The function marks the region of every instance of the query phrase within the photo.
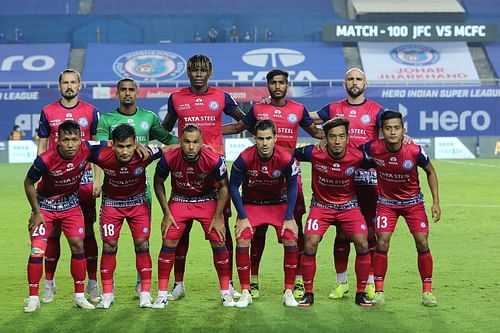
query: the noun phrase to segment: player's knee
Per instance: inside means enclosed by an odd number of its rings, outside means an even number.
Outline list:
[[[31,244],[31,248],[30,257],[35,258],[43,258],[45,254],[45,252],[47,245],[46,241],[40,240],[33,240]]]
[[[289,240],[283,239],[282,241],[283,245],[287,247],[292,246],[297,246],[297,241],[295,240]]]

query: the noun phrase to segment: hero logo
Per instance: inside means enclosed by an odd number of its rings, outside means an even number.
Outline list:
[[[284,68],[299,65],[305,61],[306,57],[303,53],[295,50],[283,48],[263,48],[249,51],[242,55],[242,59],[246,64],[257,67],[270,69],[280,67]],[[238,81],[265,81],[266,77],[267,71],[233,71],[232,74]],[[290,80],[299,81],[316,81],[318,80],[312,72],[308,70],[292,71],[294,70],[287,70],[290,76]]]
[[[20,62],[23,69],[29,71],[45,71],[49,70],[55,66],[55,62],[54,58],[46,55],[34,55],[27,57],[20,55],[12,55],[2,60],[0,67],[0,71],[11,71],[16,70],[14,67],[16,62]]]
[[[476,131],[485,131],[489,129],[492,122],[490,114],[484,110],[467,110],[459,111],[449,110],[429,111],[421,110],[419,113],[419,131],[426,131],[430,130],[435,131],[445,131],[449,132],[454,131],[467,131],[472,129]],[[405,117],[408,113],[408,109],[403,105],[399,103],[399,110]],[[405,126],[407,126],[407,122],[405,120]]]

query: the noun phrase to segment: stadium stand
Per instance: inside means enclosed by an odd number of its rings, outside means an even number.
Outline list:
[[[78,14],[79,12],[79,0],[42,0],[44,1],[36,0],[2,0],[0,3],[0,15],[58,15],[65,14],[63,15]]]

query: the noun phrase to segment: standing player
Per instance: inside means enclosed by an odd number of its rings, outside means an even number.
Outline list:
[[[118,248],[118,241],[123,221],[126,219],[130,227],[135,248],[136,258],[136,268],[141,280],[140,303],[140,308],[148,308],[152,306],[150,293],[152,264],[149,252],[149,242],[151,222],[150,208],[146,193],[146,168],[153,160],[161,157],[161,151],[157,149],[151,150],[151,155],[144,161],[135,151],[137,146],[135,131],[133,127],[127,124],[121,124],[113,129],[112,134],[113,146],[101,148],[94,162],[104,171],[105,175],[102,189],[103,193],[100,215],[101,236],[103,241],[103,248],[101,260],[101,277],[103,292],[102,299],[97,308],[107,309],[114,303],[113,284],[113,276],[116,266],[116,255]]]
[[[94,106],[77,98],[81,87],[80,73],[72,69],[66,69],[59,76],[59,88],[61,95],[60,100],[46,106],[42,110],[40,118],[39,131],[38,156],[46,151],[57,147],[58,134],[58,126],[66,120],[74,120],[79,124],[83,140],[95,140],[96,131],[98,120],[98,112]],[[84,246],[87,263],[87,270],[89,278],[87,290],[91,301],[95,302],[99,301],[99,291],[97,281],[97,266],[98,250],[93,225],[96,219],[96,204],[95,199],[100,193],[98,173],[95,173],[96,178],[94,182],[90,165],[89,163],[80,184],[79,199],[85,222],[85,233]],[[45,256],[45,292],[41,302],[48,303],[53,301],[56,290],[54,277],[60,254],[60,237],[61,231],[57,223],[48,238]]]
[[[269,103],[263,103],[255,104],[245,116],[245,117],[235,124],[227,124],[223,126],[223,134],[233,134],[240,133],[246,129],[253,129],[258,121],[266,119],[270,119],[276,124],[277,132],[277,145],[286,148],[291,154],[296,147],[299,128],[300,126],[313,137],[320,139],[324,137],[323,131],[315,126],[305,107],[301,104],[286,98],[288,86],[288,72],[279,69],[275,69],[267,73],[266,77],[268,90],[270,94],[271,98]],[[252,243],[251,253],[252,295],[255,299],[259,297],[259,268],[260,262],[265,245],[265,238],[268,225],[263,225],[256,230]],[[298,237],[299,255],[299,261],[303,246],[302,217],[305,212],[305,205],[300,175],[299,174],[298,185],[298,192],[297,203],[294,212],[294,217],[299,227]],[[302,277],[298,275],[295,282],[294,292],[296,297],[300,299],[303,295],[303,284]],[[300,274],[300,267],[296,272]]]
[[[296,149],[294,155],[298,160],[311,162],[313,196],[311,202],[311,207],[305,228],[305,243],[301,266],[304,279],[305,293],[298,306],[308,307],[314,303],[313,283],[316,270],[316,254],[318,245],[330,225],[334,224],[340,227],[344,232],[354,242],[356,251],[356,261],[355,268],[357,279],[357,288],[355,303],[361,306],[372,306],[371,302],[367,298],[365,291],[367,281],[371,265],[367,239],[367,227],[357,203],[354,184],[355,170],[361,167],[368,167],[372,164],[366,159],[361,151],[352,147],[347,147],[349,122],[343,118],[336,118],[326,122],[323,126],[327,143],[326,150],[319,149],[312,145]]]
[[[347,98],[340,101],[330,103],[317,112],[310,114],[316,123],[322,123],[337,117],[342,117],[349,120],[349,145],[356,148],[365,143],[379,138],[380,126],[380,117],[383,111],[382,107],[377,103],[364,97],[367,84],[364,72],[358,68],[351,68],[345,73],[344,86],[347,93]],[[373,256],[375,251],[376,241],[374,231],[374,222],[376,211],[376,204],[378,196],[377,187],[377,177],[374,169],[357,169],[356,173],[355,182],[356,193],[361,211],[368,227],[368,241],[373,264]],[[348,292],[347,269],[350,247],[349,238],[338,226],[334,246],[334,262],[337,275],[336,279],[337,283],[329,297],[336,299],[342,298]],[[373,298],[375,293],[373,275],[370,274],[366,290],[369,298]]]
[[[238,213],[235,232],[237,241],[236,261],[242,292],[240,299],[236,304],[237,307],[246,307],[253,302],[250,292],[250,258],[249,249],[254,229],[262,225],[273,225],[277,232],[278,239],[282,241],[284,248],[284,281],[285,291],[283,297],[283,303],[287,306],[296,307],[298,304],[292,293],[298,260],[297,237],[298,227],[293,218],[293,213],[297,196],[297,177],[299,169],[292,155],[287,149],[275,145],[276,139],[276,127],[271,120],[262,120],[255,127],[256,144],[244,150],[235,161],[231,169],[230,193]],[[242,196],[239,190],[242,185]]]
[[[202,138],[201,131],[196,125],[186,125],[181,131],[180,147],[175,148],[165,153],[157,165],[154,181],[155,193],[164,214],[161,224],[163,239],[162,247],[158,259],[158,295],[152,308],[163,308],[168,304],[167,293],[170,273],[174,264],[176,247],[184,232],[187,223],[193,220],[200,221],[205,232],[205,236],[210,242],[212,248],[214,265],[218,275],[221,297],[223,306],[235,306],[229,288],[230,270],[229,255],[224,242],[226,233],[223,217],[223,211],[228,198],[227,171],[223,157],[208,147],[202,147]],[[164,182],[171,173],[171,183],[172,191],[169,202],[167,201]]]
[[[378,200],[375,230],[377,237],[377,246],[373,265],[374,269],[376,293],[373,303],[378,304],[384,304],[385,300],[383,291],[388,262],[387,257],[392,234],[395,229],[398,217],[403,216],[414,238],[418,255],[418,266],[422,283],[422,304],[426,306],[436,306],[437,302],[432,293],[432,279],[433,263],[431,254],[428,244],[429,227],[424,205],[424,201],[419,182],[417,165],[425,170],[433,201],[431,209],[433,221],[438,223],[441,213],[439,204],[438,183],[437,176],[433,166],[428,157],[420,146],[416,144],[402,144],[405,131],[401,113],[394,111],[386,111],[381,115],[383,138],[363,145],[363,149],[375,162],[377,171],[380,196]]]
[[[42,264],[47,245],[47,239],[55,225],[59,225],[67,238],[72,255],[71,260],[71,272],[74,282],[75,293],[73,306],[85,309],[95,309],[94,305],[88,302],[84,295],[84,286],[86,271],[86,258],[84,250],[84,242],[85,232],[84,219],[79,203],[79,187],[80,181],[85,172],[88,160],[92,151],[87,143],[82,144],[80,127],[76,122],[70,120],[62,122],[58,128],[58,137],[57,148],[50,149],[37,157],[30,169],[24,181],[25,192],[32,210],[28,225],[31,241],[31,252],[27,268],[29,287],[29,297],[23,312],[34,312],[41,306],[38,296],[39,284],[43,271]],[[39,182],[36,191],[34,184]]]
[[[162,127],[160,119],[154,112],[138,107],[136,103],[139,95],[139,90],[137,84],[133,79],[127,78],[118,80],[116,93],[119,99],[120,104],[119,108],[101,116],[98,123],[97,132],[97,140],[112,140],[112,130],[119,125],[125,123],[131,125],[135,130],[137,142],[146,145],[152,140],[157,140],[166,145],[177,143],[177,138]],[[136,284],[136,291],[138,297],[140,294],[140,277],[138,274]],[[151,194],[148,186],[147,191],[148,201],[151,202]]]
[[[208,86],[208,81],[212,73],[212,62],[206,55],[194,55],[187,61],[187,74],[190,81],[190,86],[173,93],[168,100],[168,112],[163,122],[163,126],[170,132],[178,119],[178,129],[182,129],[188,124],[193,124],[199,127],[203,134],[204,143],[212,148],[219,154],[224,157],[224,150],[222,138],[222,123],[223,113],[237,120],[241,119],[244,115],[230,95],[222,90]],[[189,244],[189,232],[193,224],[189,221],[184,234],[176,248],[174,273],[175,277],[175,284],[170,299],[175,300],[183,297],[185,293],[184,278],[185,262]],[[231,274],[232,276],[233,243],[228,222],[231,215],[229,200],[225,208],[224,215],[226,227],[226,246],[230,256]],[[240,296],[234,289],[231,282],[231,291],[234,298]]]

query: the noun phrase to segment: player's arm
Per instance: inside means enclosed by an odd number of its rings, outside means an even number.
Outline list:
[[[26,196],[31,207],[31,215],[29,220],[28,229],[30,233],[41,224],[45,224],[44,219],[41,213],[36,194],[35,183],[41,178],[43,174],[47,172],[47,168],[46,165],[40,157],[37,157],[32,165],[29,170],[25,178],[24,183],[24,188]]]
[[[294,158],[301,162],[304,161],[311,162],[312,152],[315,146],[313,145],[309,145],[304,147],[296,148],[294,151]]]
[[[173,103],[173,99],[172,101],[173,96],[171,95],[168,100],[168,110],[166,115],[163,121],[162,125],[167,131],[171,132],[178,118],[178,116],[176,112]]]
[[[439,201],[438,180],[437,175],[433,166],[430,160],[424,168],[427,175],[427,179],[428,185],[430,189],[433,201],[431,209],[433,221],[436,222],[440,221],[441,211]]]
[[[166,193],[164,183],[168,176],[169,172],[169,168],[164,156],[163,156],[157,164],[155,172],[153,185],[156,197],[159,203],[163,213],[163,217],[161,223],[161,231],[163,236],[166,234],[170,226],[174,225],[175,228],[179,228],[174,219],[168,206],[168,202],[166,197]]]
[[[230,94],[226,92],[224,94],[225,102],[225,104],[223,112],[228,115],[230,116],[237,121],[241,120],[245,115],[245,114],[237,104],[233,97]]]
[[[92,164],[93,174],[93,185],[92,194],[93,198],[95,198],[99,197],[102,191],[101,172],[102,169],[95,163]],[[91,135],[91,140],[95,141],[97,140],[96,135]]]
[[[318,128],[315,124],[309,113],[305,107],[303,109],[302,116],[301,120],[299,124],[305,131],[313,137],[321,140],[325,138],[325,135],[323,129]]]
[[[152,113],[153,114],[152,125],[150,129],[150,137],[151,139],[155,139],[166,145],[169,145],[178,143],[177,137],[173,136],[165,127],[164,128],[160,122],[160,120],[156,114]]]
[[[309,112],[309,115],[312,120],[313,120],[314,124],[323,124],[324,122],[319,116],[317,111],[313,111],[315,112]]]
[[[292,158],[290,162],[285,169],[284,172],[286,180],[287,190],[287,205],[284,222],[281,231],[282,237],[287,229],[293,232],[297,237],[298,233],[298,228],[293,215],[296,203],[298,192],[297,177],[299,173],[299,166],[296,164],[294,159]]]
[[[222,127],[222,135],[238,134],[249,128],[242,120],[240,120],[236,123],[224,124]]]
[[[233,164],[231,171],[229,186],[229,192],[233,203],[238,213],[235,228],[235,237],[238,238],[245,229],[249,228],[253,235],[253,230],[245,210],[243,204],[239,189],[244,179],[244,176],[246,172],[246,166],[240,155]]]
[[[218,196],[216,208],[215,212],[208,230],[209,233],[212,229],[216,231],[221,241],[224,242],[226,233],[225,226],[223,218],[223,211],[229,196],[228,193],[227,167],[224,160],[221,156],[218,162],[212,173],[214,177],[218,183]]]
[[[48,147],[48,143],[50,131],[50,126],[48,121],[43,110],[42,111],[40,117],[38,132],[39,138],[37,150],[37,155],[39,155],[47,151]]]
[[[107,123],[110,121],[108,119],[111,117],[104,115],[99,118],[96,131],[96,140],[109,140],[112,138],[111,133],[111,124]]]

